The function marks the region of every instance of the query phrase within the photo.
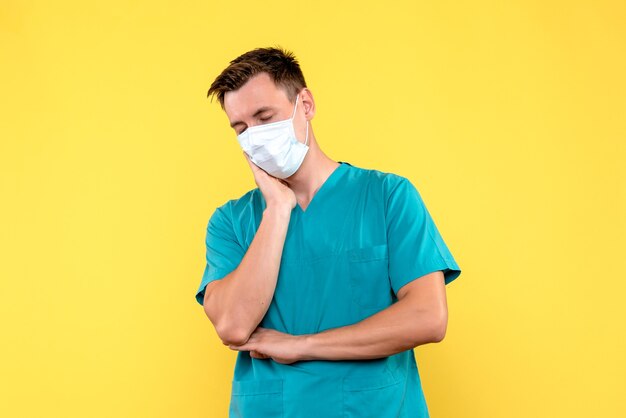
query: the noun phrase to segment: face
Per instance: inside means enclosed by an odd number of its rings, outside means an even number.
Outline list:
[[[277,87],[267,73],[260,73],[250,79],[242,86],[238,90],[225,93],[224,98],[224,110],[236,135],[240,134],[250,127],[285,120],[292,116],[295,104],[290,102],[284,90]],[[299,101],[294,118],[294,126],[298,140],[304,143],[307,115],[305,108],[310,108],[310,103],[303,105],[302,99],[306,97],[304,89],[300,92]]]

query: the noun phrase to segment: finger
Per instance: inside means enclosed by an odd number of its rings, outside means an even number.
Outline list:
[[[255,170],[260,168],[254,164],[246,152],[244,150],[243,154],[247,162],[250,166],[250,167]]]
[[[246,351],[250,350],[250,347],[247,346],[247,344],[240,345],[238,346],[233,344],[229,344],[229,348],[233,350],[242,351]]]
[[[270,357],[260,352],[254,350],[250,352],[250,355],[255,358],[264,359]]]
[[[248,155],[247,155],[245,151],[241,153],[244,155],[244,158],[248,164],[252,163],[250,161],[250,159]]]
[[[260,172],[262,171],[257,165],[253,163],[247,154],[244,153],[245,159],[251,170],[255,180],[257,183],[259,180]]]
[[[271,177],[276,178],[270,174],[255,163],[251,159],[246,153],[246,159],[251,168],[256,175]]]

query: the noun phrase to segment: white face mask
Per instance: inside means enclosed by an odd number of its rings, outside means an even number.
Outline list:
[[[296,98],[293,115],[290,119],[249,127],[237,137],[239,144],[253,162],[272,176],[283,179],[288,177],[295,173],[301,165],[308,150],[308,121],[307,119],[305,144],[301,143],[296,137],[293,123],[298,103],[299,93]]]

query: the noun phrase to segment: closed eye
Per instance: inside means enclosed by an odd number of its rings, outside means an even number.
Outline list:
[[[258,119],[262,122],[266,122],[272,119],[274,115],[270,115],[272,116],[261,118]],[[239,135],[243,133],[248,128],[244,129],[240,132],[237,131],[237,129],[235,129],[236,135]]]

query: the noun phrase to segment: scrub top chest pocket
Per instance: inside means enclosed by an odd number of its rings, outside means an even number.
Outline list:
[[[346,253],[349,267],[349,278],[352,289],[352,297],[354,301],[359,307],[369,309],[385,308],[392,304],[392,290],[389,278],[388,259],[388,248],[387,244],[379,244],[379,245],[359,247],[348,249]]]

